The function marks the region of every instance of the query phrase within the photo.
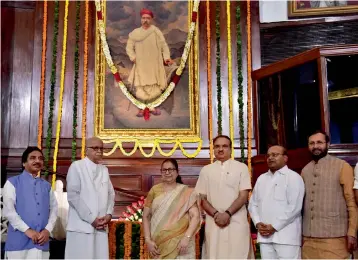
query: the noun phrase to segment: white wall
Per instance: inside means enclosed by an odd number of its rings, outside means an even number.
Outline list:
[[[288,5],[287,0],[260,0],[259,4],[260,20],[261,23],[269,23],[276,22],[300,20],[309,20],[323,18],[321,17],[316,18],[294,19],[288,19]]]

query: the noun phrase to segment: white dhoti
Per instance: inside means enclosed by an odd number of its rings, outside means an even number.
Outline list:
[[[288,245],[272,243],[260,243],[260,247],[261,259],[301,259],[301,248],[300,246],[292,245]]]
[[[6,251],[5,254],[5,259],[49,259],[50,254],[49,251],[43,251],[36,248],[33,248],[33,249],[17,251]]]
[[[104,232],[99,231],[94,233],[83,233],[67,231],[67,235],[66,242],[65,259],[109,259],[108,234]]]

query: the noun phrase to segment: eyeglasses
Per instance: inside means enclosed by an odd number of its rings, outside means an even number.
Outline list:
[[[266,157],[269,158],[271,157],[276,158],[280,155],[284,155],[285,154],[277,153],[269,153],[271,154],[266,154]]]
[[[315,142],[311,141],[313,142],[309,142],[309,146],[312,146],[316,145],[320,146],[326,143],[326,142],[319,141]]]
[[[99,152],[97,151],[102,152],[104,151],[104,148],[102,147],[87,147],[92,149],[94,149],[92,150]]]
[[[165,174],[167,171],[171,174],[172,173],[176,171],[176,170],[177,169],[173,168],[164,169],[166,168],[162,169],[161,168],[161,173]]]
[[[221,145],[216,145],[215,144],[214,149],[221,149],[219,148],[225,149],[229,149],[229,145],[225,145],[219,146]]]

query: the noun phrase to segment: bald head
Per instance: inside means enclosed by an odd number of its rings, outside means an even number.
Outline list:
[[[273,172],[274,172],[280,169],[286,165],[288,160],[287,153],[287,149],[282,146],[276,145],[269,148],[267,154],[267,162],[269,169]]]
[[[92,161],[97,164],[99,163],[103,156],[103,142],[100,138],[96,137],[92,137],[88,139],[87,140],[87,157]]]
[[[88,138],[87,141],[87,147],[89,147],[95,145],[95,146],[98,145],[102,145],[103,148],[103,142],[100,138],[96,137],[90,137],[92,138]]]

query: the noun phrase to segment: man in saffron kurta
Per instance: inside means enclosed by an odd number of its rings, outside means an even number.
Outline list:
[[[66,259],[109,259],[108,238],[108,234],[106,228],[107,224],[111,221],[114,204],[114,190],[109,177],[108,168],[98,163],[102,159],[103,151],[103,142],[98,138],[90,138],[87,142],[87,155],[84,159],[72,163],[69,169],[67,177],[67,196],[69,204],[69,211],[67,229],[65,256]]]
[[[141,9],[141,22],[142,26],[132,31],[129,36],[126,48],[127,55],[134,64],[128,78],[129,83],[135,88],[135,96],[140,100],[144,102],[150,102],[160,96],[167,86],[167,78],[164,64],[169,65],[173,64],[173,62],[170,58],[170,52],[165,39],[161,31],[155,26],[151,24],[154,17],[153,13],[147,9]],[[155,116],[160,114],[160,110],[158,109],[152,112]],[[143,116],[143,112],[141,109],[137,115],[138,117]]]
[[[246,165],[237,161],[230,159],[231,155],[231,139],[226,136],[218,136],[213,140],[214,146],[214,153],[217,160],[215,163],[206,166],[201,170],[195,190],[200,195],[202,208],[206,211],[205,240],[205,250],[203,250],[203,258],[210,259],[244,259],[253,258],[250,230],[247,216],[246,203],[248,199],[248,193],[251,188],[250,176]]]
[[[309,137],[308,143],[309,149],[312,155],[312,161],[307,164],[303,169],[301,174],[305,184],[305,193],[303,213],[303,236],[302,259],[347,259],[352,251],[356,248],[357,216],[357,207],[355,201],[353,189],[354,179],[352,167],[346,162],[328,154],[329,136],[323,132],[318,131]]]
[[[51,189],[50,183],[42,179],[37,175],[42,168],[44,159],[42,152],[38,147],[28,147],[24,152],[22,156],[23,172],[19,175],[8,179],[3,188],[3,204],[4,202],[3,214],[9,221],[7,241],[5,246],[6,256],[9,259],[49,259],[49,237],[57,218],[57,204],[56,199]]]

